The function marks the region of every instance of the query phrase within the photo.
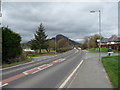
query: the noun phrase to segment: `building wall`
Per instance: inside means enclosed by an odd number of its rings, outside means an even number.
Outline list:
[[[111,48],[116,50],[119,51],[120,51],[120,44],[109,44],[107,45],[101,45],[101,47],[107,47],[105,48],[111,47]]]

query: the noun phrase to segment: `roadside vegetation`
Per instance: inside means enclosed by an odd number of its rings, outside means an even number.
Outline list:
[[[94,35],[85,37],[84,40],[84,42],[81,46],[82,49],[94,48],[98,48],[98,44],[100,44],[96,41],[101,38],[101,39],[105,38],[100,36],[101,35],[96,34]]]
[[[102,62],[105,68],[106,72],[107,72],[110,79],[114,87],[117,88],[119,87],[119,90],[120,90],[119,83],[120,85],[120,80],[119,82],[120,78],[120,67],[118,67],[118,62],[120,65],[120,60],[119,62],[120,56],[106,56],[108,57],[104,57],[102,58]]]
[[[16,65],[25,63],[29,62],[33,60],[32,57],[44,56],[49,55],[53,55],[64,52],[68,51],[72,49],[72,47],[65,38],[58,40],[54,41],[56,40],[47,39],[48,35],[46,35],[44,26],[41,24],[40,24],[34,35],[34,39],[33,39],[26,43],[21,43],[22,38],[19,33],[13,32],[14,31],[7,27],[1,27],[0,29],[2,32],[2,43],[3,41],[2,46],[2,66],[0,65],[1,68],[8,67]],[[24,51],[24,49],[28,49],[33,51]],[[56,43],[56,47],[55,45]]]
[[[21,61],[12,63],[10,64],[3,64],[2,67],[3,68],[9,67],[17,65],[22,64],[29,62],[33,61],[32,60],[32,58],[31,57],[27,57],[27,58]]]
[[[8,64],[16,62],[19,62],[21,60],[19,59],[24,57],[19,57],[22,55],[22,49],[20,44],[21,40],[21,36],[18,34],[12,31],[10,28],[6,27],[2,27],[0,28],[2,32],[2,64]],[[19,58],[17,60],[13,58]]]
[[[91,48],[86,50],[89,50],[87,51],[94,52],[99,52],[99,48]],[[101,48],[101,52],[106,53],[108,52],[108,48]],[[114,50],[111,51],[115,53],[120,53],[120,51]]]

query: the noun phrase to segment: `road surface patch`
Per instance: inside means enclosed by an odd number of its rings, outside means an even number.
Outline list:
[[[76,54],[79,50],[76,50],[75,53]]]
[[[27,75],[24,74],[23,73],[16,75],[9,78],[5,79],[0,82],[2,82],[2,86],[5,84],[13,81],[23,77]]]
[[[8,83],[12,82],[13,81],[21,78],[27,76],[27,75],[36,73],[42,70],[52,66],[53,65],[57,63],[61,62],[65,60],[65,58],[60,58],[62,59],[59,59],[48,64],[45,64],[34,68],[23,72],[22,73],[8,78],[1,81],[0,82],[0,87],[2,87],[8,85]]]
[[[72,77],[82,64],[83,63],[83,59],[74,70],[68,77],[60,86],[59,88],[64,88],[67,83]]]

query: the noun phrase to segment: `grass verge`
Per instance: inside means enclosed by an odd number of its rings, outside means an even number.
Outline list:
[[[51,56],[49,55],[55,55],[59,53],[45,53],[43,54],[37,54],[33,56],[29,56],[32,57],[36,57],[45,56],[49,56],[47,55]]]
[[[22,60],[22,61],[9,64],[3,64],[0,68],[5,68],[17,65],[27,63],[32,61],[33,60],[32,57],[38,57],[43,56],[54,55],[56,54],[51,53],[49,54],[38,54],[34,56],[30,56],[26,58],[28,59]]]
[[[86,50],[89,50],[87,51],[94,52],[99,52],[99,48],[91,48]],[[101,48],[101,52],[106,52],[107,53],[108,52],[108,48]],[[116,53],[120,53],[120,51],[112,50],[112,52]]]
[[[102,62],[105,68],[106,72],[107,72],[111,82],[112,82],[113,86],[113,87],[118,88],[118,86],[120,83],[119,84],[120,74],[120,67],[118,70],[118,60],[120,57],[120,56],[106,56],[108,57],[103,57],[102,60]],[[120,88],[118,89],[120,90]]]
[[[2,65],[2,68],[5,68],[17,65],[26,63],[32,61],[32,59],[33,58],[29,57],[27,59],[22,61],[9,64],[6,64]]]
[[[1,66],[0,67],[1,68],[5,68],[17,65],[27,63],[32,61],[33,60],[32,57],[38,57],[43,56],[47,56],[59,54],[61,53],[43,53],[41,54],[36,54],[32,56],[27,57],[27,59],[17,62],[9,64],[5,64]],[[67,50],[66,52],[62,52],[64,53],[68,52]]]

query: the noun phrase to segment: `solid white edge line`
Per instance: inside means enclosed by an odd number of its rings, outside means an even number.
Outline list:
[[[8,85],[8,83],[6,83],[1,86],[0,87],[2,87]]]
[[[5,68],[1,68],[0,70],[4,70],[9,69],[20,66],[32,63],[33,62],[35,62],[35,60],[32,60],[32,61],[22,64],[20,64],[13,66]],[[53,57],[57,56],[59,55],[54,55],[45,59],[48,59],[49,59]],[[44,60],[44,59],[40,59],[43,60]],[[39,61],[38,59],[37,61]]]
[[[32,63],[33,62],[35,62],[35,60],[32,60],[32,61],[22,64],[20,64],[13,66],[5,68],[1,68],[0,70],[4,70],[9,69],[20,66]],[[53,57],[47,57],[49,58],[44,58],[40,60],[49,59]],[[39,61],[38,59],[37,61]]]
[[[83,63],[83,59],[79,64],[74,70],[68,77],[60,86],[59,88],[64,88],[64,87],[70,79],[78,69],[81,65]]]
[[[5,68],[0,68],[3,70],[9,69],[20,66],[32,63],[33,62],[35,61],[30,61],[30,62],[22,64],[20,64],[13,66]]]

